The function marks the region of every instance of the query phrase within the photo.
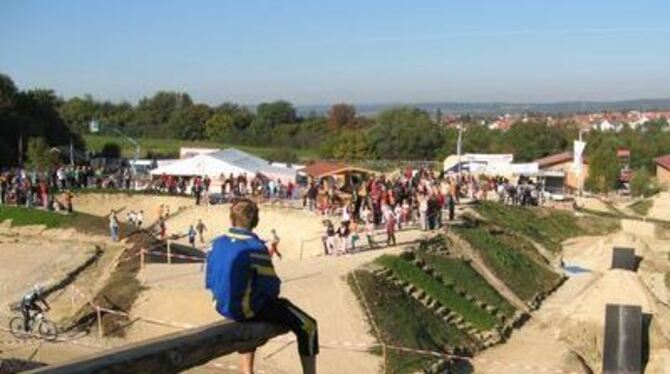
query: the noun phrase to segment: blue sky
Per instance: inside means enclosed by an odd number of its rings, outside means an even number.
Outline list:
[[[449,101],[520,101],[599,100],[670,97],[670,1],[593,0],[441,0],[358,0],[310,1],[284,0],[192,1],[152,0],[0,0],[0,72],[10,75],[21,88],[49,87],[66,97],[88,94],[100,99],[135,101],[160,89],[185,90],[197,100],[214,104],[231,100],[247,104],[282,98],[301,104]]]

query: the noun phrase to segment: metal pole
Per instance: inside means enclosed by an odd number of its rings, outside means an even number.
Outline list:
[[[102,317],[101,312],[99,307],[96,307],[96,311],[98,330],[98,337],[101,338],[102,338],[104,334],[102,322]]]
[[[462,137],[463,125],[461,122],[459,125],[459,130],[457,144],[457,154],[458,170],[459,178],[462,172],[461,160],[462,142]]]
[[[171,264],[171,240],[169,239],[167,239],[167,263],[170,264]]]
[[[23,134],[19,135],[18,146],[18,163],[19,167],[22,167],[23,165],[23,146],[22,135]]]

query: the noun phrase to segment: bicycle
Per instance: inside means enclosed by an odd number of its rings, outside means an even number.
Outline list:
[[[58,333],[56,325],[45,316],[44,312],[39,312],[29,317],[28,326],[28,332],[24,328],[24,320],[23,316],[15,316],[9,320],[9,328],[12,335],[18,339],[27,339],[36,336],[44,338],[46,340],[51,341],[56,340]],[[10,308],[15,312],[20,309],[16,308]]]

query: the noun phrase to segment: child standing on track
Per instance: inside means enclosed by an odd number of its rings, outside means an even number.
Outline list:
[[[193,225],[190,225],[187,235],[188,235],[188,238],[190,246],[195,248],[196,235],[196,231]]]
[[[278,245],[280,241],[280,239],[277,234],[275,229],[271,229],[271,233],[272,239],[271,237],[270,244],[269,253],[271,257],[275,255],[277,255],[281,260],[282,256],[278,249]]]
[[[395,232],[396,228],[396,218],[394,214],[389,214],[387,217],[386,225],[387,239],[387,245],[391,246],[391,245],[395,246],[396,244]]]

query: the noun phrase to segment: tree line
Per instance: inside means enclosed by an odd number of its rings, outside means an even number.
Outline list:
[[[105,128],[112,126],[133,137],[170,138],[188,140],[208,140],[225,144],[265,146],[286,150],[283,157],[292,159],[291,149],[316,149],[321,157],[346,160],[386,159],[391,160],[440,160],[456,151],[458,129],[443,125],[440,112],[431,113],[409,106],[401,106],[388,109],[373,117],[360,116],[353,105],[344,103],[334,104],[325,115],[316,114],[300,115],[293,104],[284,100],[262,103],[254,108],[230,102],[214,105],[195,103],[186,92],[160,91],[135,103],[100,101],[88,96],[62,99],[51,90],[43,89],[20,91],[8,76],[0,74],[0,155],[3,165],[16,165],[19,137],[27,143],[29,138],[40,137],[49,146],[66,145],[71,141],[79,148],[85,148],[81,135],[87,134],[90,120],[95,119]],[[508,131],[492,130],[481,123],[481,117],[464,115],[459,118],[464,130],[462,151],[481,153],[514,153],[516,161],[524,162],[571,149],[573,140],[580,136],[576,124],[567,122],[559,126],[549,126],[540,116],[514,123]],[[637,129],[626,128],[619,133],[590,132],[586,135],[587,153],[596,166],[595,175],[606,169],[604,178],[598,177],[604,186],[612,184],[616,150],[623,147],[631,150],[632,169],[644,169],[653,173],[654,158],[670,151],[670,136],[666,120],[657,120]],[[599,167],[600,160],[609,167]]]

